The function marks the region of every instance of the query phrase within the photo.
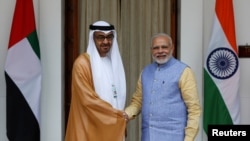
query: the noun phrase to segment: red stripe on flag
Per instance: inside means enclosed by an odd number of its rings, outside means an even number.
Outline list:
[[[10,35],[9,44],[8,48],[10,48],[15,44],[21,40],[26,37],[36,29],[35,24],[33,2],[32,0],[16,0],[16,3],[15,10],[13,18],[11,31]]]

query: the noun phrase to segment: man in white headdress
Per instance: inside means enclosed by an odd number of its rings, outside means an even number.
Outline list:
[[[117,35],[114,26],[104,21],[98,21],[90,25],[89,41],[88,44],[87,51],[79,56],[74,63],[72,73],[72,92],[71,103],[67,127],[65,141],[123,141],[126,127],[126,118],[123,111],[124,109],[126,97],[126,86],[124,69],[119,50],[117,40]]]

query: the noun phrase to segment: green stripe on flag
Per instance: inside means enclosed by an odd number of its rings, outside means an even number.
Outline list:
[[[213,81],[210,76],[207,72],[205,68],[204,70],[204,110],[203,127],[206,133],[208,133],[208,125],[215,124],[233,124],[233,122],[230,115],[226,105],[216,85]]]
[[[38,38],[36,30],[32,32],[27,38],[33,49],[38,58],[40,59],[40,50]]]

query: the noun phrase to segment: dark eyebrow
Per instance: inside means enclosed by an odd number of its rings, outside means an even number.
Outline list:
[[[152,50],[153,49],[166,48],[167,49],[171,47],[168,45],[162,45],[160,46],[152,46]]]
[[[96,36],[101,36],[99,35],[103,36],[107,36],[112,35],[114,36],[113,32],[108,32],[110,33],[106,34],[102,32],[94,32],[95,37]]]

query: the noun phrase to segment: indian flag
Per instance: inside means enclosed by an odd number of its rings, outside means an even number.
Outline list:
[[[239,89],[240,72],[239,68],[238,51],[236,43],[233,4],[232,0],[216,0],[215,11],[214,23],[211,37],[206,56],[205,55],[204,72],[204,107],[203,126],[207,135],[208,131],[208,125],[213,124],[221,125],[224,124],[232,125],[233,124],[239,124],[240,120],[240,106],[238,89]]]
[[[6,95],[7,99],[6,103],[7,111],[7,136],[10,141],[40,141],[40,105],[41,83],[41,71],[40,52],[38,38],[36,30],[34,13],[33,2],[32,0],[16,0],[16,4],[13,18],[9,42],[7,55],[5,67],[5,74],[7,91]]]

